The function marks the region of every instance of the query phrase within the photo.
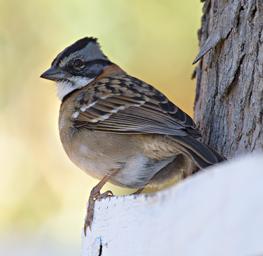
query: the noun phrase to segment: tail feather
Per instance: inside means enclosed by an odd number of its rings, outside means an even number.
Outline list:
[[[173,138],[186,152],[190,156],[191,156],[196,165],[201,169],[220,162],[225,160],[225,158],[215,151],[208,146],[194,138],[190,136],[173,136]]]

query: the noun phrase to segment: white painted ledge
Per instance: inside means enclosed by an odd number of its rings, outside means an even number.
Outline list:
[[[259,153],[230,161],[197,174],[170,188],[152,195],[128,196],[105,199],[96,203],[95,216],[91,232],[88,231],[86,238],[83,235],[82,256],[158,256],[163,255],[216,256],[256,256],[263,255],[263,155]]]

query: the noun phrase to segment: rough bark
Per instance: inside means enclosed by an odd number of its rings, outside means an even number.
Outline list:
[[[204,2],[201,28],[199,32],[200,52],[195,61],[201,60],[196,70],[197,85],[196,89],[195,110],[195,119],[207,143],[227,157],[231,157],[244,152],[249,152],[263,147],[263,65],[263,0],[208,0]]]

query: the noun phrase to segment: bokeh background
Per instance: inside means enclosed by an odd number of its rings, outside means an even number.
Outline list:
[[[76,40],[85,36],[93,36],[98,38],[106,55],[132,75],[140,78],[154,85],[162,91],[173,101],[191,115],[194,96],[194,82],[190,79],[194,68],[191,64],[198,50],[197,31],[200,25],[201,5],[199,0],[182,1],[178,0],[135,0],[131,1],[115,0],[40,0],[36,1],[32,0],[0,0],[0,173],[0,255],[76,255],[80,253],[81,233],[85,211],[86,202],[91,188],[97,181],[92,179],[74,166],[66,156],[60,144],[57,127],[58,112],[60,103],[56,96],[55,85],[51,82],[42,80],[38,77],[49,65],[57,53]],[[108,185],[117,194],[124,194],[130,192]]]

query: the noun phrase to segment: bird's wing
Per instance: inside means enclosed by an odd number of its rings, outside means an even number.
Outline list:
[[[174,135],[183,136],[190,135],[194,137],[200,137],[200,134],[193,121],[189,116],[171,102],[161,93],[149,85],[137,79],[127,75],[120,75],[109,77],[99,80],[93,87],[93,92],[88,91],[90,96],[85,102],[85,92],[78,97],[76,106],[77,106],[75,114],[74,123],[75,127],[81,127],[93,130],[115,133],[129,133],[138,134],[145,133],[153,134]]]
[[[205,167],[223,160],[221,156],[199,141],[200,134],[193,121],[189,116],[171,102],[161,93],[149,85],[137,79],[127,75],[120,75],[113,77],[109,77],[102,79],[79,95],[72,118],[76,128],[81,128],[112,133],[127,134],[155,134],[166,135],[176,142],[183,152],[193,159],[194,162],[201,168]]]

